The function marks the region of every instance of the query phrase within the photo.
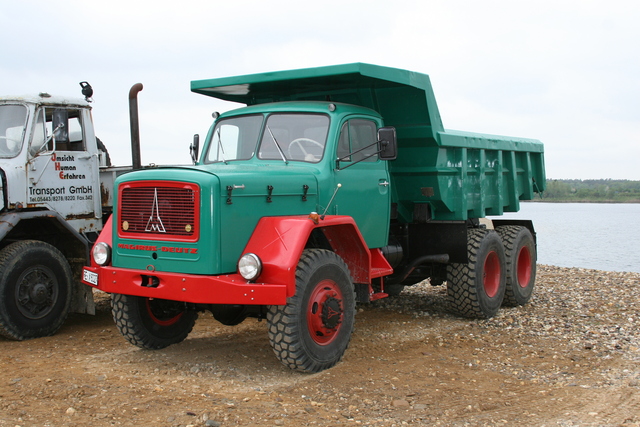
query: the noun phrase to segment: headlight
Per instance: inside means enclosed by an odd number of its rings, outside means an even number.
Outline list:
[[[238,262],[238,271],[241,276],[247,280],[253,280],[259,276],[262,268],[262,264],[260,258],[256,255],[252,253],[247,253],[240,258]]]
[[[92,252],[93,260],[97,265],[103,266],[109,263],[111,254],[111,248],[107,243],[103,242],[99,242],[93,246]]]

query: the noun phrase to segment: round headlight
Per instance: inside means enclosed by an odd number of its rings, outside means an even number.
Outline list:
[[[253,280],[259,276],[262,268],[262,264],[260,258],[256,255],[252,253],[247,253],[240,258],[238,262],[238,271],[241,276],[247,280]]]
[[[103,266],[109,263],[111,254],[111,248],[107,243],[103,242],[99,242],[94,245],[92,251],[93,260],[97,265]]]

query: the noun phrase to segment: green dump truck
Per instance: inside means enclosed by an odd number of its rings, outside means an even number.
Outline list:
[[[266,319],[271,346],[282,364],[304,372],[317,372],[335,365],[346,351],[354,326],[356,305],[400,293],[404,287],[430,278],[431,285],[446,284],[453,309],[463,316],[485,318],[495,315],[501,305],[523,305],[531,298],[536,273],[536,240],[531,221],[485,219],[518,210],[520,203],[545,190],[543,146],[539,141],[444,130],[428,75],[403,70],[358,63],[344,65],[192,81],[191,91],[247,106],[215,116],[199,156],[199,138],[192,143],[193,166],[145,169],[129,173],[117,179],[114,212],[93,249],[92,266],[84,268],[83,282],[112,294],[113,316],[120,331],[131,343],[144,348],[159,349],[186,339],[199,312],[209,311],[224,325],[236,325],[248,317]]]

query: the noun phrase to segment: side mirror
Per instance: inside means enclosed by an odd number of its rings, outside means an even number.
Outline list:
[[[383,127],[378,130],[378,144],[379,158],[383,160],[395,160],[397,156],[397,144],[396,131],[395,127],[389,127]]]
[[[195,134],[193,139],[193,143],[189,146],[191,158],[194,165],[195,165],[198,159],[199,147],[199,134]]]

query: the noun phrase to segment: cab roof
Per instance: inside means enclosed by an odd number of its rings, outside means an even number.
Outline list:
[[[11,96],[0,96],[0,103],[27,103],[41,105],[46,105],[57,106],[61,105],[83,107],[91,107],[91,104],[85,100],[80,98],[51,95],[47,93],[40,93],[38,94],[30,94]]]

